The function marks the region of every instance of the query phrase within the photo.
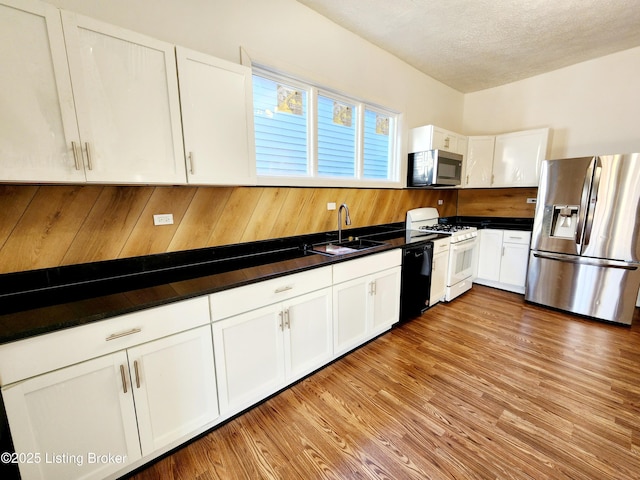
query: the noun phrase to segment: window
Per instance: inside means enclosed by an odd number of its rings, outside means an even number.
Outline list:
[[[364,117],[364,178],[387,179],[391,173],[389,169],[392,152],[390,138],[390,127],[393,122],[393,118],[387,114],[380,113],[366,109]]]
[[[320,89],[316,86],[254,67],[253,83],[256,156],[256,166],[258,177],[268,183],[286,183],[292,185],[305,185],[386,186],[399,181],[399,163],[396,157],[396,135],[398,114],[350,97]]]
[[[355,178],[356,153],[356,119],[353,115],[357,112],[355,105],[344,103],[322,95],[318,95],[317,132],[318,156],[318,176]]]
[[[257,75],[253,77],[254,119],[256,150],[257,171],[259,175],[291,176],[300,175],[308,175],[309,171],[308,158],[307,93],[304,89],[278,82]]]

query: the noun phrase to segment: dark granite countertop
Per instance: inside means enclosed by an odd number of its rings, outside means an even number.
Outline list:
[[[479,229],[492,229],[515,230],[532,231],[534,218],[490,217],[481,217],[457,216],[455,217],[448,217],[441,219],[441,223],[447,223],[461,225],[473,226]]]
[[[302,236],[148,256],[0,275],[0,344],[89,323],[136,311],[298,272],[333,264],[406,245],[404,223],[391,224],[345,230],[343,235],[384,241],[385,245],[360,252],[336,256],[326,256],[305,251],[305,246],[328,241],[336,237],[336,232]]]

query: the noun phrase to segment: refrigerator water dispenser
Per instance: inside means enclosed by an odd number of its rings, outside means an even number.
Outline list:
[[[551,233],[551,237],[574,239],[576,232],[576,228],[578,220],[578,216],[579,206],[575,205],[554,205],[553,209],[553,213]]]

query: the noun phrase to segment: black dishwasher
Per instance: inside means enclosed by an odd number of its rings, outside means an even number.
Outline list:
[[[431,283],[431,275],[433,256],[433,243],[430,241],[408,244],[403,249],[401,284],[401,295],[400,322],[405,322],[415,317],[419,316],[429,307]]]

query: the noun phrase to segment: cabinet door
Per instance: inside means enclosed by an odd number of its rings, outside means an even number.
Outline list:
[[[371,336],[377,335],[388,329],[399,320],[400,300],[400,285],[401,279],[400,266],[374,275],[370,280],[370,301],[373,303],[370,309],[371,323]]]
[[[483,229],[478,232],[479,241],[478,256],[478,269],[477,278],[498,281],[500,278],[500,263],[502,252],[503,230]]]
[[[142,454],[146,455],[210,423],[218,417],[218,408],[212,338],[210,325],[198,328],[141,345],[128,351],[130,373],[139,426]]]
[[[284,335],[287,380],[298,378],[310,372],[329,361],[333,354],[332,299],[331,287],[322,290],[298,297],[284,304],[283,309],[285,321]]]
[[[273,393],[284,385],[285,377],[283,334],[284,321],[280,304],[262,308],[213,323],[214,348],[221,415],[240,411]]]
[[[449,254],[448,251],[434,255],[432,263],[431,289],[430,292],[430,300],[429,304],[432,305],[440,301],[445,297],[446,291],[446,278],[448,266]]]
[[[468,145],[468,137],[461,135],[457,135],[457,148],[455,152],[453,153],[457,153],[461,155],[466,156],[467,155]]]
[[[541,163],[546,157],[549,128],[510,133],[496,136],[493,169],[494,179],[493,186],[498,187],[538,186]]]
[[[367,333],[367,319],[370,287],[368,277],[361,277],[333,286],[334,330],[334,354],[338,356],[361,344]]]
[[[0,181],[58,182],[83,182],[85,178],[80,158],[76,164],[72,142],[79,147],[79,137],[61,22],[58,10],[52,6],[34,0],[28,1],[3,0],[0,11],[0,63],[3,67],[0,76],[0,88],[2,92],[2,107],[0,117]]]
[[[436,127],[435,126],[433,130],[432,147],[434,149],[440,149],[451,152],[457,152],[457,136],[446,130]]]
[[[68,12],[63,11],[62,15],[67,51],[86,170],[87,181],[96,182],[139,183],[186,183],[179,108],[175,53],[172,45]]]
[[[490,187],[492,182],[492,173],[494,152],[495,136],[474,136],[468,138],[468,145],[467,154],[464,163],[465,167],[464,188],[471,188]]]
[[[3,387],[2,392],[16,452],[40,453],[40,463],[20,463],[21,476],[26,479],[48,479],[103,478],[141,457],[133,399],[125,351],[112,354],[49,373],[18,383]],[[117,456],[115,461],[96,461],[92,454]]]
[[[222,60],[200,53],[177,47],[176,51],[178,67],[181,104],[188,178],[189,183],[202,184],[230,184],[234,185],[255,184],[255,150],[253,134],[252,87],[250,68]]]
[[[528,260],[529,256],[529,247],[527,244],[503,243],[502,256],[500,267],[500,282],[525,287]]]

